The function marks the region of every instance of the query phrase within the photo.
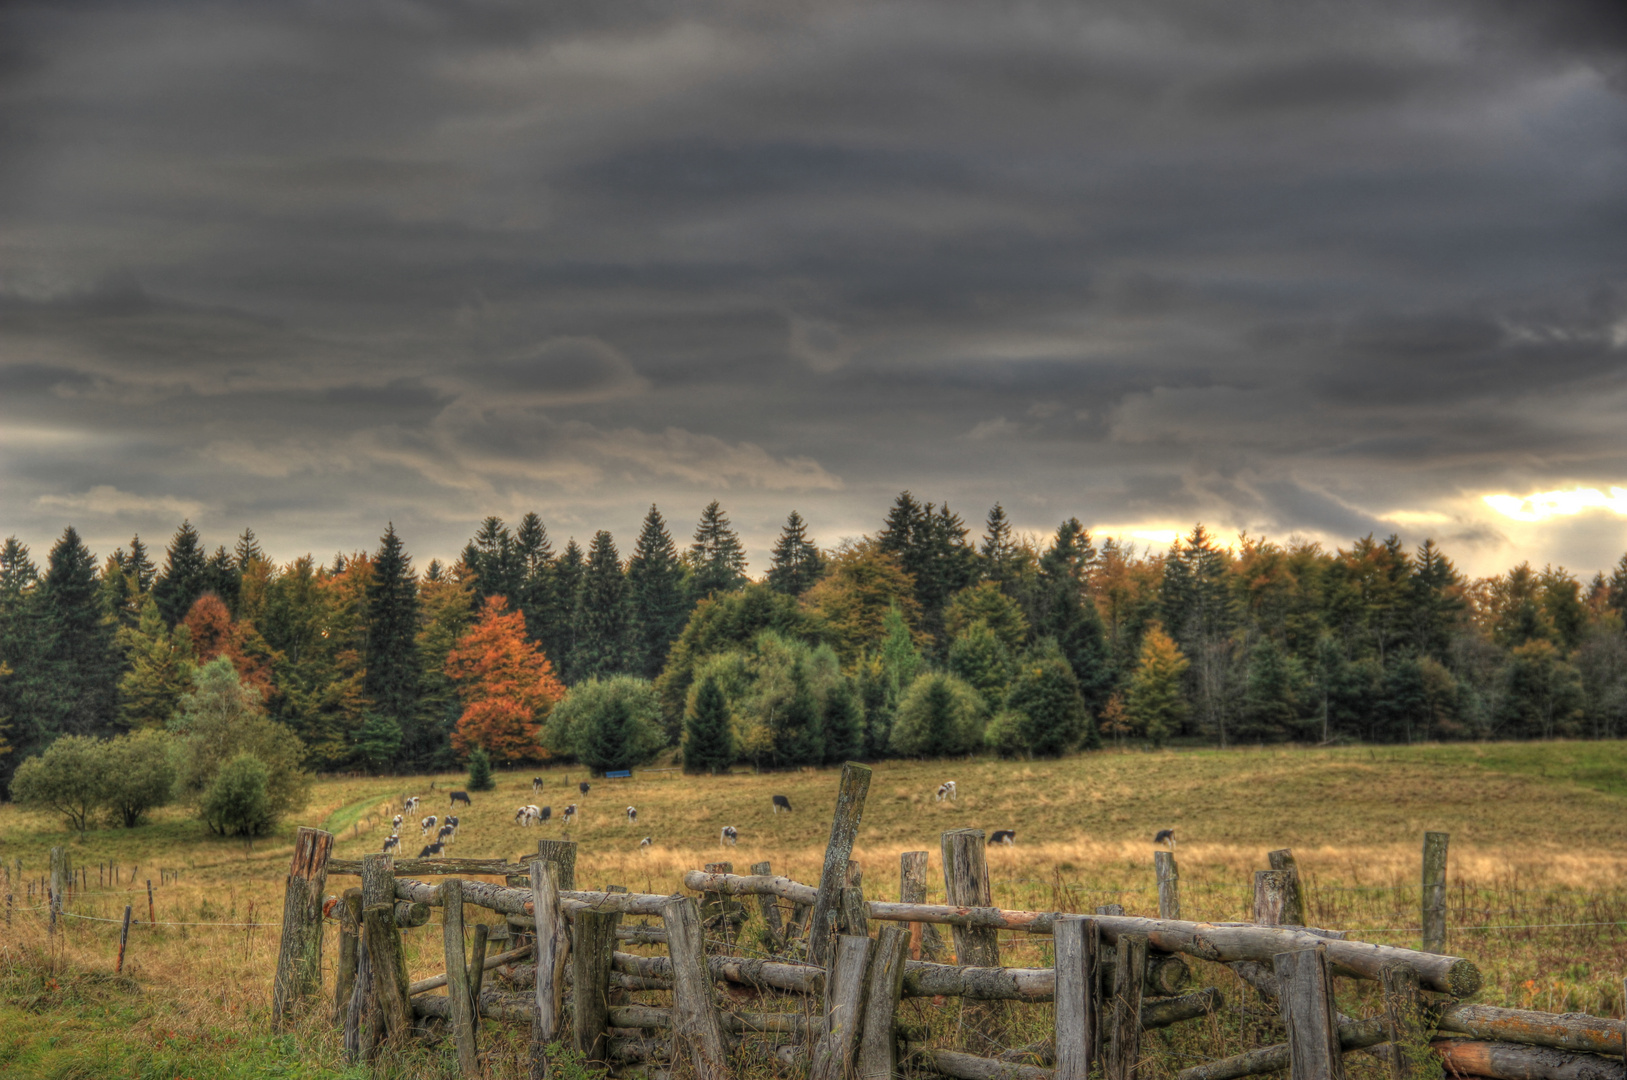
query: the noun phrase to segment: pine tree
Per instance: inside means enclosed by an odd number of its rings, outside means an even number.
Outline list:
[[[139,625],[134,629],[121,631],[119,636],[126,655],[127,668],[119,682],[121,722],[129,729],[163,729],[176,710],[182,697],[192,691],[195,660],[188,631],[184,623],[172,631],[165,626],[154,600],[149,595],[142,609]]]
[[[1622,620],[1623,625],[1627,627],[1627,554],[1624,554],[1613,569],[1608,584],[1607,601],[1609,609],[1615,612]]]
[[[746,585],[745,569],[746,557],[738,537],[717,500],[713,500],[703,511],[694,535],[694,541],[689,550],[689,562],[693,572],[693,589],[696,596],[701,597],[731,591]]]
[[[479,601],[494,595],[505,597],[511,607],[517,607],[521,574],[513,538],[508,528],[501,519],[491,515],[484,520],[474,539],[465,550],[464,560],[477,577],[476,596]]]
[[[232,556],[224,546],[218,546],[215,552],[209,559],[206,572],[207,591],[215,593],[235,616],[237,608],[241,584],[241,572]]]
[[[1018,731],[1021,743],[1031,755],[1046,757],[1058,756],[1082,741],[1086,749],[1100,746],[1099,732],[1086,710],[1071,666],[1053,643],[1050,648],[1041,647],[1021,663],[1006,699],[1006,709],[1019,714]]]
[[[483,747],[477,746],[469,754],[468,764],[469,768],[468,789],[474,791],[492,791],[496,786],[492,776],[491,757]]]
[[[996,503],[987,514],[984,537],[979,551],[982,561],[982,574],[985,581],[992,582],[1009,595],[1019,580],[1021,555],[1013,537],[1011,525],[1001,504]]]
[[[453,765],[450,735],[462,712],[455,685],[446,672],[447,657],[473,621],[470,586],[449,578],[431,579],[427,573],[420,590],[421,627],[416,638],[417,662],[420,673],[418,715],[414,722],[406,726],[402,754],[407,767],[420,771],[438,771]]]
[[[947,648],[949,637],[944,624],[944,609],[949,597],[974,583],[979,571],[977,552],[967,540],[969,530],[947,504],[937,509],[932,503],[920,504],[907,490],[898,496],[877,539],[882,551],[896,554],[913,581],[915,598],[920,612],[920,626],[930,637],[939,656]]]
[[[183,619],[198,597],[210,587],[208,564],[198,533],[189,521],[183,521],[167,549],[164,569],[153,585],[153,595],[167,624],[173,626]]]
[[[687,712],[683,757],[685,771],[693,773],[707,772],[716,773],[726,770],[733,761],[735,753],[728,709],[724,695],[715,678],[707,677],[697,688],[693,703]]]
[[[1166,558],[1164,578],[1160,598],[1166,627],[1192,665],[1189,674],[1206,728],[1215,733],[1222,747],[1228,745],[1226,679],[1231,662],[1231,639],[1237,624],[1237,607],[1227,581],[1230,560],[1227,552],[1217,547],[1201,522],[1184,541],[1175,543]]]
[[[251,561],[258,560],[265,561],[265,555],[257,540],[252,528],[245,527],[244,531],[239,537],[234,547],[233,558],[234,565],[239,575],[247,570]]]
[[[56,732],[97,735],[108,727],[116,713],[118,681],[121,665],[115,644],[113,626],[103,618],[95,559],[70,525],[51,551],[38,592],[43,625],[50,628],[50,642],[45,654],[45,664],[51,675],[50,707]]]
[[[626,583],[612,535],[607,531],[599,530],[592,541],[579,597],[576,623],[577,635],[573,657],[576,678],[610,677],[627,671],[630,640],[629,609]]]
[[[582,678],[578,671],[577,648],[580,602],[586,562],[583,552],[573,537],[568,542],[556,565],[555,576],[556,602],[562,615],[555,645],[559,676],[568,685],[572,685]]]
[[[419,674],[416,638],[420,624],[417,585],[411,562],[391,522],[373,560],[373,573],[367,587],[367,622],[364,690],[378,714],[395,723],[399,731],[405,731],[416,717],[418,705]],[[384,762],[372,761],[376,768]]]
[[[1297,671],[1293,660],[1273,638],[1264,635],[1249,652],[1245,689],[1237,733],[1239,740],[1278,741],[1296,735],[1298,726]]]
[[[152,589],[157,573],[156,567],[149,556],[147,549],[137,533],[132,537],[129,550],[122,563],[124,571],[135,578],[138,592],[147,593]]]
[[[1158,746],[1179,730],[1187,712],[1187,704],[1182,692],[1182,679],[1189,663],[1172,639],[1155,622],[1144,636],[1138,663],[1126,690],[1124,707],[1126,716],[1134,728]]]
[[[45,700],[49,693],[50,675],[43,658],[50,639],[49,629],[42,623],[38,601],[38,571],[30,556],[29,549],[12,536],[0,548],[0,670],[0,727],[17,752],[0,755],[0,782],[9,786],[12,770],[16,768],[24,754],[50,740],[49,720]]]
[[[807,536],[806,523],[798,512],[791,511],[773,550],[771,566],[767,576],[769,586],[779,592],[799,597],[805,593],[818,578],[824,566],[824,559],[818,548]]]
[[[823,716],[824,740],[824,760],[827,765],[862,758],[865,745],[862,710],[854,688],[848,679],[843,678],[826,693]]]
[[[651,504],[634,551],[628,562],[626,576],[632,611],[633,644],[631,669],[652,680],[660,674],[672,644],[681,632],[692,608],[684,582],[684,570],[673,540],[657,507]]]
[[[557,600],[553,550],[545,525],[536,513],[528,512],[517,527],[514,539],[514,569],[516,596],[515,606],[525,617],[528,634],[551,656],[556,654],[562,626],[569,618],[569,612],[560,612]]]
[[[793,664],[791,675],[791,696],[784,709],[770,718],[773,740],[772,761],[777,766],[818,764],[823,760],[825,744],[822,719],[800,658]]]

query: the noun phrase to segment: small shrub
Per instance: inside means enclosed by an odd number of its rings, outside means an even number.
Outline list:
[[[222,656],[196,670],[196,690],[185,698],[172,725],[184,738],[178,786],[179,795],[200,809],[225,765],[245,753],[258,759],[267,769],[266,791],[272,822],[305,806],[312,777],[301,768],[305,746],[290,728],[266,716],[257,690],[244,684],[228,658]]]
[[[467,788],[473,791],[492,791],[496,786],[492,773],[490,756],[485,749],[477,746],[469,755],[469,763],[470,775]]]
[[[175,743],[172,736],[157,730],[141,730],[112,740],[105,745],[106,772],[102,802],[112,820],[128,828],[138,825],[152,809],[168,804],[172,799],[177,776]]]
[[[212,831],[222,835],[250,837],[270,831],[275,822],[268,790],[270,771],[266,765],[251,754],[243,753],[235,757],[222,768],[203,798],[200,808],[203,818]]]
[[[54,812],[62,816],[69,827],[83,833],[96,813],[105,803],[107,768],[107,743],[83,736],[65,736],[56,740],[40,755],[23,762],[18,768],[12,780],[12,796],[20,804]]]

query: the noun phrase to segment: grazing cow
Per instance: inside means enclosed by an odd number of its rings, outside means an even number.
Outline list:
[[[438,825],[438,819],[436,815],[430,815],[421,820],[421,835],[426,836],[430,834]]]
[[[398,836],[393,835],[385,839],[382,849],[384,853],[390,853],[398,850],[400,841]]]
[[[543,788],[544,778],[540,776],[534,776],[532,782],[532,791],[534,794],[540,792]]]
[[[773,813],[777,814],[782,808],[787,812],[791,812],[792,808],[787,796],[783,795],[773,795],[772,799]]]
[[[445,819],[445,824],[450,825],[455,831],[459,824],[459,817],[449,815]]]
[[[439,841],[425,846],[418,856],[420,858],[431,858],[440,857],[444,850],[443,845]]]
[[[652,837],[646,836],[640,841],[640,849],[647,849],[652,846]]]
[[[738,830],[733,826],[725,826],[721,829],[720,838],[720,843],[724,845],[733,846],[737,843],[738,837]]]
[[[460,802],[472,808],[472,804],[467,791],[450,791],[450,799],[449,808]]]
[[[449,825],[442,825],[438,831],[435,841],[437,845],[442,845],[451,842],[454,832],[453,826]]]
[[[585,781],[579,783],[579,790],[580,794],[585,796],[590,790],[590,784]]]
[[[576,804],[570,804],[564,809],[562,817],[564,826],[568,828],[575,820],[577,812],[577,808]]]
[[[515,820],[517,824],[527,827],[546,817],[536,805],[522,805],[517,809]]]
[[[393,833],[398,833],[403,824],[404,818],[402,814],[398,814],[393,817],[392,826]]]
[[[626,808],[627,818],[630,823],[637,821],[637,811],[635,807],[630,805]]]
[[[1160,830],[1155,836],[1154,843],[1165,843],[1171,851],[1175,850],[1176,844],[1174,828]]]
[[[946,800],[952,802],[956,801],[957,795],[956,782],[951,780],[941,784],[936,793],[936,801],[941,802]]]
[[[551,806],[545,806],[541,808],[538,820],[543,821],[547,821],[551,819],[552,814],[552,810]]]
[[[995,830],[990,837],[990,843],[997,844],[1002,844],[1006,846],[1013,846],[1014,842],[1015,834],[1013,830]]]
[[[416,810],[420,802],[420,797],[415,795],[406,799],[403,808],[403,814],[410,814]]]

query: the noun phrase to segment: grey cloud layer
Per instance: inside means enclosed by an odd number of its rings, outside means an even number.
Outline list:
[[[1621,423],[1627,338],[1627,23],[1615,5],[1062,4],[446,4],[219,6],[10,4],[0,21],[0,528],[43,544],[70,518],[105,549],[138,527],[152,539],[189,513],[216,539],[251,523],[280,555],[362,546],[392,518],[419,553],[453,553],[481,515],[538,509],[562,537],[605,525],[625,540],[652,499],[680,525],[714,495],[734,511],[759,557],[787,509],[800,507],[825,542],[874,527],[890,494],[906,486],[977,516],[996,498],[1036,530],[1070,513],[1104,525],[1208,520],[1214,527],[1344,538],[1370,530],[1450,538],[1465,561],[1551,558],[1593,568],[1627,548],[1619,518],[1576,522],[1525,552],[1473,505],[1478,493],[1627,482]]]

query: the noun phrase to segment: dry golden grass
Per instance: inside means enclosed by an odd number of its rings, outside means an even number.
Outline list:
[[[1621,974],[1627,969],[1627,843],[1618,830],[1625,797],[1570,778],[1622,763],[1614,747],[1576,752],[1587,759],[1541,776],[1554,749],[1489,748],[1099,753],[1055,762],[1005,763],[977,760],[877,765],[855,853],[871,896],[896,896],[898,854],[927,849],[936,871],[939,833],[962,826],[1016,829],[1018,846],[989,852],[996,902],[1004,907],[1086,910],[1121,902],[1132,913],[1153,913],[1152,836],[1161,827],[1175,827],[1186,917],[1218,920],[1245,917],[1251,873],[1274,847],[1293,847],[1308,884],[1313,921],[1391,944],[1416,944],[1420,834],[1428,828],[1451,832],[1451,950],[1479,961],[1488,978],[1482,1001],[1621,1015]],[[335,1037],[324,1016],[286,1038],[264,1034],[292,824],[324,824],[338,834],[336,854],[379,851],[390,817],[409,793],[425,798],[419,813],[445,814],[445,792],[463,777],[326,780],[315,786],[311,808],[250,853],[240,842],[210,838],[177,808],[138,829],[65,834],[57,822],[12,807],[0,807],[0,859],[21,871],[11,929],[0,940],[0,1074],[54,1076],[324,1076],[343,1075]],[[545,791],[534,797],[529,772],[499,775],[499,788],[462,810],[456,855],[517,857],[562,834],[558,813],[575,801],[582,810],[570,837],[579,843],[578,881],[583,887],[622,884],[636,891],[680,891],[682,873],[711,861],[731,861],[739,872],[761,860],[804,882],[817,876],[829,830],[837,774],[832,769],[773,775],[685,778],[681,773],[642,773],[631,781],[598,781],[584,798],[581,769],[544,769]],[[71,900],[74,914],[112,920],[132,901],[140,920],[152,878],[158,921],[209,925],[136,927],[122,979],[112,977],[117,924],[73,918],[49,946],[25,882],[44,875],[51,844],[65,844],[92,888]],[[1170,1075],[1197,1055],[1219,1056],[1272,1033],[1254,1007],[1159,1037],[1150,1076]],[[441,970],[439,923],[407,933],[415,978]],[[1012,940],[1004,954],[1013,965],[1049,964],[1048,939]],[[397,1069],[398,1075],[453,1075],[444,1051],[425,1050]],[[1048,1007],[1017,1009],[1012,1042],[1044,1034]],[[512,824],[514,807],[537,800],[556,811],[552,823],[526,830]],[[954,805],[934,802],[938,783],[953,778],[960,788]],[[1347,1012],[1371,1007],[1358,984],[1345,984]],[[1226,971],[1203,976],[1238,1002],[1237,984]],[[118,862],[121,883],[97,885],[98,866]],[[421,842],[414,822],[403,830],[403,847],[413,856]],[[769,796],[785,793],[797,809],[774,816]],[[741,841],[723,849],[717,835],[735,825]],[[953,1004],[926,1018],[953,1027]],[[159,867],[179,871],[177,882],[159,885]],[[507,1075],[500,1037],[493,1075]]]

